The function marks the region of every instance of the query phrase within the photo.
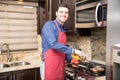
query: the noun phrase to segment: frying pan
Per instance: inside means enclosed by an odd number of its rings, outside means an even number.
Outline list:
[[[79,68],[83,69],[87,71],[89,71],[93,73],[99,73],[97,74],[104,72],[105,70],[105,68],[103,66],[95,64],[94,63],[87,60],[88,61],[83,61],[79,60],[79,63],[73,63],[71,64],[73,68]]]
[[[87,66],[88,68],[91,72],[96,73],[100,73],[105,71],[105,68],[101,65],[99,65],[89,61],[86,59],[87,63],[88,61]]]

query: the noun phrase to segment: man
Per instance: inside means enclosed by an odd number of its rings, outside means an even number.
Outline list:
[[[56,19],[53,21],[47,21],[44,25],[42,29],[42,58],[44,62],[44,66],[44,70],[42,69],[43,67],[39,67],[44,71],[41,73],[43,80],[64,80],[65,76],[64,72],[65,64],[65,57],[68,60],[72,59],[71,58],[71,54],[75,52],[75,54],[76,54],[83,57],[84,58],[86,57],[84,53],[83,52],[73,48],[66,46],[66,37],[65,30],[63,26],[67,19],[68,19],[69,13],[69,8],[68,6],[64,4],[60,4],[58,7],[58,10],[56,12]],[[44,72],[44,76],[43,74]]]

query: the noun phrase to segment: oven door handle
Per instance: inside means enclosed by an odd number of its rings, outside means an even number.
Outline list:
[[[98,19],[97,15],[98,17],[98,12],[99,8],[101,5],[101,3],[98,3],[95,10],[95,19],[97,26],[101,26],[102,22],[101,20],[99,23]]]

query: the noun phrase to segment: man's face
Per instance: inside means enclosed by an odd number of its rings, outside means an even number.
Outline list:
[[[65,24],[64,23],[68,18],[69,14],[67,13],[69,13],[69,9],[65,7],[59,7],[57,13],[56,11],[56,16],[58,20],[59,20],[61,24]]]

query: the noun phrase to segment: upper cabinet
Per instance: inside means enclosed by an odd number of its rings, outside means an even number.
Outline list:
[[[39,1],[38,1],[37,14],[37,22],[38,20],[37,24],[38,22],[37,27],[38,25],[37,30],[38,34],[41,34],[41,31],[44,24],[49,18],[48,15],[49,17],[48,12],[48,0],[41,0]]]
[[[76,1],[75,4],[75,28],[86,28],[101,27],[106,26],[107,12],[107,5],[105,1],[106,0],[78,0],[80,1]]]

